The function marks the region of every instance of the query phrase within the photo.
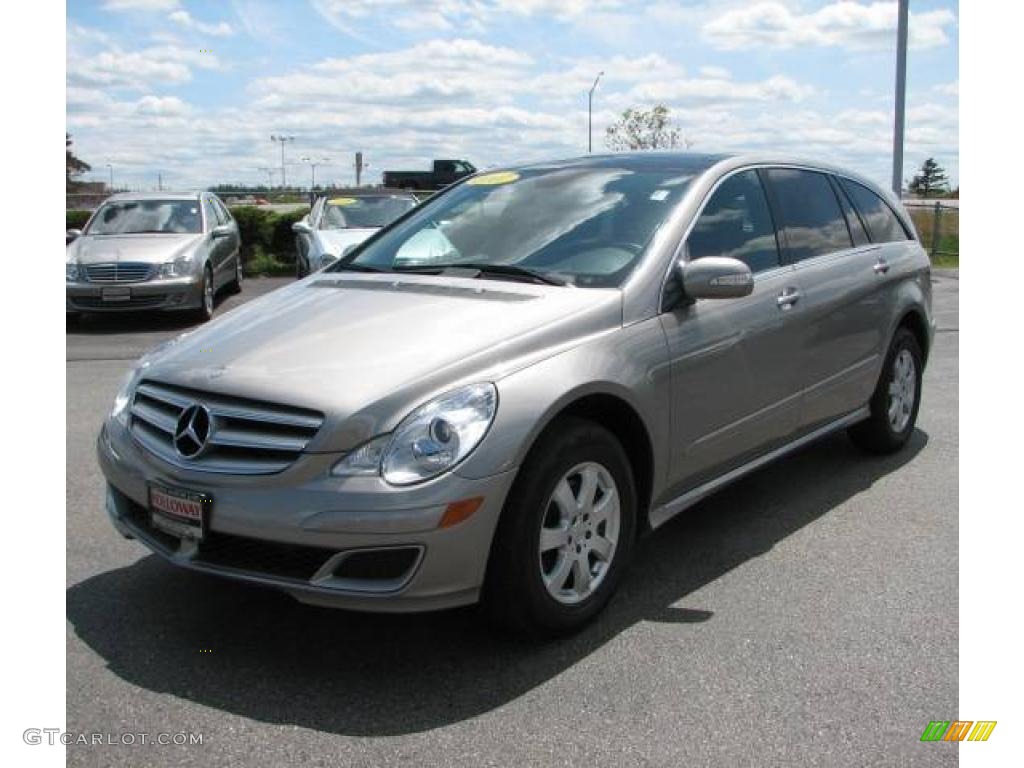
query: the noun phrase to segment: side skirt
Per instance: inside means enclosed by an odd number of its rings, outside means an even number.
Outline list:
[[[870,415],[869,407],[865,406],[825,425],[720,476],[698,486],[650,512],[650,524],[652,529],[656,529],[681,512],[692,506],[702,499],[744,476],[837,430],[845,428],[865,419]]]

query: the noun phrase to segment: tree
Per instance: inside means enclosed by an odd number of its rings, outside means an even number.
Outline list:
[[[67,186],[70,187],[75,184],[78,176],[91,170],[91,166],[89,164],[75,156],[71,148],[73,142],[70,134],[66,133],[66,176]]]
[[[632,108],[626,109],[621,115],[617,122],[606,129],[606,146],[614,151],[627,150],[665,149],[674,148],[684,141],[680,129],[671,118],[669,109],[662,105],[658,105],[649,111]]]
[[[948,190],[948,180],[945,170],[932,158],[927,158],[922,165],[920,172],[913,177],[908,185],[908,190],[912,193],[926,198],[943,193]]]

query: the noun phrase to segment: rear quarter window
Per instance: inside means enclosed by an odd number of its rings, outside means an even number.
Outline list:
[[[840,177],[840,183],[858,211],[873,242],[878,243],[902,241],[910,239],[910,235],[889,205],[878,195],[859,183]]]

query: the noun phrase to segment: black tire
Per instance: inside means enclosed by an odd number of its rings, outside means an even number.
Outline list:
[[[894,335],[884,362],[878,383],[870,401],[870,418],[847,429],[848,435],[857,446],[866,451],[879,454],[888,454],[900,450],[909,440],[914,430],[921,400],[923,365],[923,355],[915,335],[905,327],[899,327]],[[901,428],[890,419],[890,408],[894,404],[889,390],[897,376],[897,361],[905,351],[913,362],[913,378],[914,384],[913,401],[909,408],[909,417]]]
[[[236,256],[235,276],[228,286],[229,292],[236,295],[242,293],[242,286],[244,278],[242,260],[239,252]]]
[[[204,269],[204,276],[200,294],[200,306],[195,312],[195,317],[197,321],[205,323],[212,318],[214,305],[213,276],[211,267],[207,264]]]
[[[519,634],[534,638],[550,637],[577,630],[594,618],[611,599],[630,560],[635,536],[637,503],[633,474],[627,455],[618,440],[605,428],[593,422],[577,418],[565,418],[547,430],[528,455],[507,498],[492,545],[482,605],[491,620]],[[548,590],[542,578],[541,528],[553,509],[552,495],[563,478],[577,466],[594,461],[610,473],[619,496],[619,523],[618,540],[603,577],[589,596],[574,604],[559,602]]]

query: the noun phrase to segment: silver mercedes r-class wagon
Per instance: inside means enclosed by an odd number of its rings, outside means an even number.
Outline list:
[[[108,482],[106,507],[115,527],[181,567],[280,588],[309,603],[379,611],[419,611],[481,602],[491,615],[528,634],[550,634],[579,627],[603,608],[624,576],[636,540],[726,483],[840,428],[868,452],[898,451],[914,431],[925,364],[933,336],[929,261],[900,202],[863,177],[828,165],[778,157],[644,153],[597,156],[479,173],[447,189],[372,236],[333,266],[237,309],[147,354],[127,375],[98,439],[99,460]]]

